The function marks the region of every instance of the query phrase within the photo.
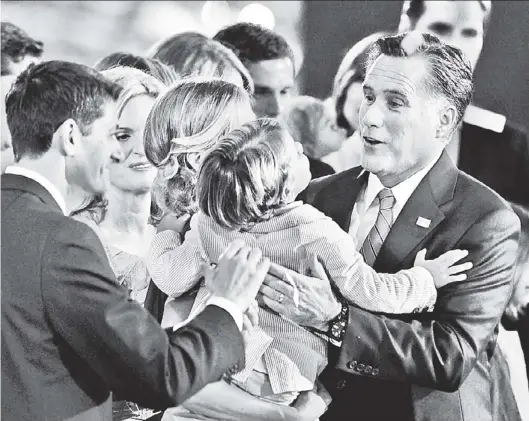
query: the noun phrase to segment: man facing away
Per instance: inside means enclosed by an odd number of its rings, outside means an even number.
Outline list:
[[[123,398],[154,409],[178,405],[210,382],[219,380],[225,372],[234,372],[245,363],[242,334],[243,314],[254,299],[268,266],[266,259],[260,264],[261,253],[236,243],[226,250],[214,274],[205,277],[215,296],[203,312],[182,328],[165,330],[117,284],[103,247],[95,233],[86,225],[69,218],[68,189],[81,190],[88,195],[103,193],[106,185],[106,166],[110,159],[118,161],[124,158],[115,137],[117,102],[120,88],[85,66],[59,61],[51,61],[31,66],[18,77],[6,101],[7,120],[12,136],[15,163],[1,176],[2,236],[2,333],[2,419],[6,421],[91,420],[111,420],[111,391]]]
[[[445,150],[471,99],[472,89],[471,66],[459,49],[446,45],[434,36],[414,32],[380,39],[372,46],[360,112],[360,128],[363,144],[362,167],[313,181],[308,189],[306,200],[329,216],[354,238],[359,250],[369,249],[373,268],[380,272],[393,272],[411,267],[415,254],[423,248],[431,258],[454,248],[467,249],[473,264],[466,281],[440,288],[434,311],[398,316],[371,313],[337,300],[327,282],[303,276],[275,267],[262,288],[265,302],[270,308],[303,325],[325,332],[335,343],[330,349],[329,366],[321,377],[334,399],[322,420],[400,421],[496,421],[491,396],[494,388],[496,363],[494,355],[499,322],[511,295],[519,229],[519,221],[507,203],[489,188],[457,169]],[[296,291],[286,280],[289,276],[297,285]]]
[[[43,43],[30,37],[24,30],[9,22],[1,21],[1,35],[0,39],[1,47],[1,95],[3,103],[12,84],[18,75],[31,64],[40,61],[43,51]],[[1,108],[0,122],[1,124],[1,173],[3,173],[6,167],[13,163],[13,153],[11,143],[11,138],[7,124],[5,112],[5,104]]]
[[[460,169],[473,176],[493,189],[507,200],[529,208],[529,139],[526,132],[520,127],[506,120],[504,116],[470,105],[465,114],[463,120],[447,148],[448,153]],[[412,0],[403,2],[402,12],[399,27],[400,31],[416,30],[431,33],[443,41],[462,50],[474,70],[481,54],[492,11],[492,2],[480,0],[464,1],[438,1]]]

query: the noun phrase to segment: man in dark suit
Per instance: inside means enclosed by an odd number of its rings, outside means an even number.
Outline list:
[[[117,103],[120,88],[87,67],[67,62],[53,61],[31,66],[19,76],[6,100],[7,118],[12,137],[16,164],[7,168],[1,177],[2,325],[2,417],[3,421],[96,420],[111,420],[111,392],[149,408],[164,408],[178,405],[210,382],[219,380],[225,372],[234,372],[245,363],[242,333],[243,314],[254,299],[268,266],[266,259],[259,265],[260,252],[233,243],[226,251],[216,270],[205,279],[214,292],[213,299],[201,314],[181,328],[166,331],[117,284],[104,249],[95,233],[86,225],[68,218],[67,193],[69,189],[81,189],[88,195],[103,193],[106,185],[106,166],[110,159],[118,161],[124,157],[115,136]]]
[[[274,267],[274,276],[266,279],[261,291],[267,306],[299,323],[326,333],[336,346],[331,346],[328,367],[322,378],[333,398],[324,420],[401,421],[495,421],[491,396],[494,388],[496,363],[494,350],[499,321],[510,297],[520,223],[507,203],[489,188],[457,169],[444,150],[470,101],[472,92],[471,69],[460,50],[446,45],[433,36],[412,33],[379,39],[372,48],[369,70],[363,86],[364,98],[360,111],[360,128],[363,139],[363,167],[313,181],[306,192],[306,200],[325,213],[353,236],[359,250],[377,271],[391,273],[411,267],[418,251],[425,248],[431,258],[454,248],[467,249],[474,266],[467,274],[467,281],[451,284],[438,290],[438,296],[433,313],[418,308],[416,313],[402,316],[374,314],[336,299],[327,283]],[[285,280],[289,275],[297,285],[296,304],[292,287]],[[514,405],[511,419],[518,419]]]
[[[462,122],[446,150],[459,168],[486,184],[507,200],[529,208],[529,141],[526,131],[521,127],[509,121],[502,115],[471,105],[467,109]],[[403,2],[402,13],[399,26],[399,31],[408,31],[413,29],[434,34],[443,41],[461,49],[470,61],[474,70],[480,56],[492,10],[492,2],[479,0],[469,1],[436,1],[412,0]]]

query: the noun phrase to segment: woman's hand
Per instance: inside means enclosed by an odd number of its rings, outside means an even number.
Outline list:
[[[458,265],[454,265],[462,259],[468,256],[468,250],[451,250],[432,260],[425,260],[426,250],[424,249],[417,253],[414,265],[422,267],[428,270],[433,277],[436,288],[438,289],[454,282],[460,282],[466,280],[467,276],[463,272],[470,270],[473,266],[472,262],[468,262]]]

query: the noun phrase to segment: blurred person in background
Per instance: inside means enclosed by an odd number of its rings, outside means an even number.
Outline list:
[[[294,54],[287,42],[282,36],[273,31],[258,25],[246,22],[242,22],[227,27],[219,31],[213,38],[232,50],[248,70],[254,83],[253,109],[257,117],[268,117],[275,118],[280,115],[295,86],[296,71]]]
[[[1,157],[1,173],[4,173],[5,168],[13,163],[14,157],[11,142],[11,137],[6,119],[5,100],[11,86],[21,72],[27,68],[30,64],[39,62],[43,52],[43,42],[34,39],[19,27],[9,22],[1,21],[1,35],[0,39],[1,47],[1,92],[2,104],[0,113]]]
[[[322,160],[330,165],[338,172],[353,168],[360,165],[361,159],[362,141],[358,133],[354,135],[359,125],[359,112],[363,97],[362,84],[365,78],[366,72],[365,64],[369,48],[375,40],[390,33],[378,32],[366,37],[359,41],[352,47],[348,51],[341,62],[334,78],[332,92],[329,102],[334,106],[336,114],[336,124],[347,132],[347,139],[339,150],[326,156]]]
[[[288,102],[281,116],[289,131],[294,140],[302,145],[304,154],[308,157],[312,178],[317,178],[335,173],[334,169],[328,164],[321,161],[321,158],[339,149],[342,145],[346,138],[345,130],[337,126],[334,111],[329,105],[320,99],[309,96],[294,96]]]
[[[248,71],[232,51],[220,43],[196,32],[184,32],[160,41],[149,50],[148,56],[160,61],[173,68],[180,77],[178,78],[199,76],[206,77],[217,77],[243,87],[252,95],[254,87],[252,79]]]
[[[6,111],[16,162],[1,175],[2,237],[2,298],[1,315],[2,417],[4,421],[92,420],[111,421],[111,393],[151,408],[164,408],[178,405],[212,381],[218,381],[227,370],[236,370],[244,364],[243,315],[254,300],[269,264],[258,264],[261,254],[238,243],[231,244],[215,271],[207,271],[206,281],[218,295],[202,313],[185,325],[163,331],[157,323],[117,282],[99,238],[90,227],[68,216],[72,206],[68,191],[81,189],[88,195],[104,194],[107,184],[107,166],[111,160],[122,162],[124,153],[116,138],[118,99],[123,89],[88,67],[63,61],[49,61],[31,65],[17,78],[6,100]]]
[[[459,168],[489,186],[509,201],[529,207],[529,140],[524,129],[506,120],[504,116],[471,105],[467,110],[462,123],[455,133],[447,151]],[[475,69],[481,54],[485,37],[492,13],[492,2],[479,0],[465,1],[436,1],[412,0],[403,2],[399,31],[417,30],[434,34],[442,40],[461,49]]]
[[[108,55],[99,60],[93,67],[95,70],[102,71],[111,69],[117,67],[129,67],[137,69],[149,75],[153,76],[167,86],[177,82],[179,80],[179,76],[172,68],[157,60],[144,57],[125,52],[116,52]]]

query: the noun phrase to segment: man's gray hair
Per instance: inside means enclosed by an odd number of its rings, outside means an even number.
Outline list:
[[[461,50],[457,48],[444,43],[435,36],[430,34],[423,34],[416,32],[412,32],[379,38],[372,46],[368,54],[368,69],[380,55],[395,57],[423,57],[428,61],[430,69],[429,75],[425,82],[434,97],[444,99],[457,108],[457,118],[455,126],[459,124],[467,107],[471,102],[473,91],[472,71],[470,62],[464,56]]]

